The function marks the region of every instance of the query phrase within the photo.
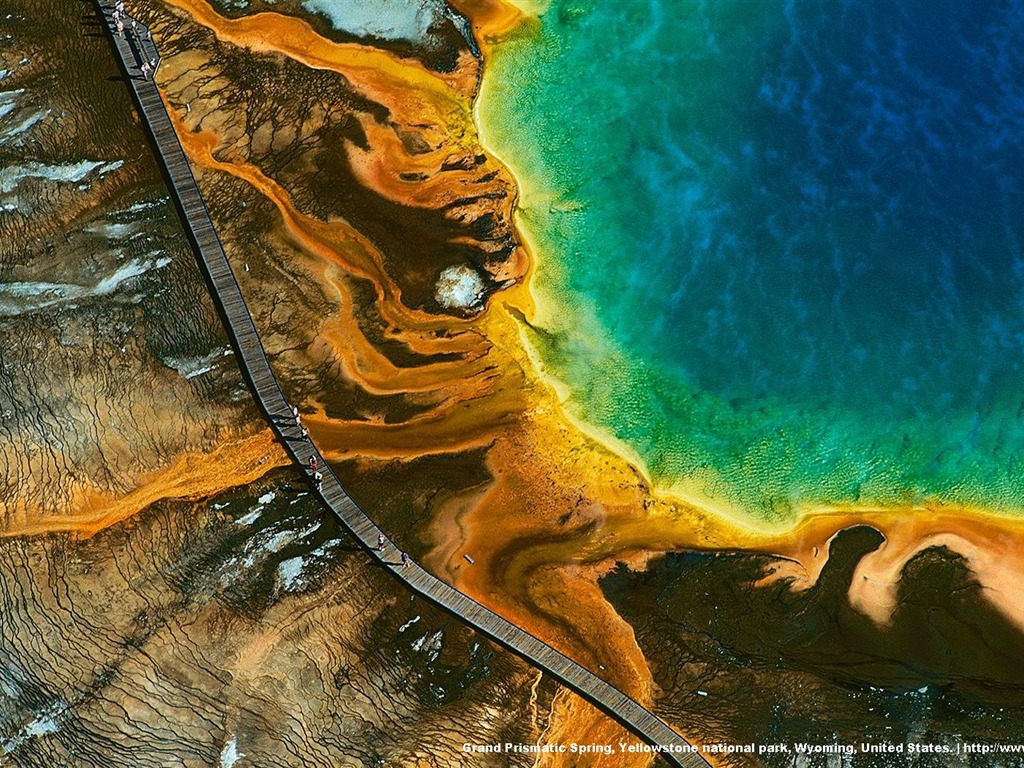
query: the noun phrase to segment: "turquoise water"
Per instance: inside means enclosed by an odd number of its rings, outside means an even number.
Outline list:
[[[480,110],[487,139],[523,181],[522,223],[539,251],[535,287],[545,306],[534,342],[548,371],[567,385],[575,413],[632,445],[658,481],[688,483],[764,518],[784,518],[800,505],[940,501],[1024,509],[1024,253],[1024,2],[999,2],[693,2],[552,0],[535,28],[501,43],[490,64]]]

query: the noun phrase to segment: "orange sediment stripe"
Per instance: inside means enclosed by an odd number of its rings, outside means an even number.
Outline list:
[[[483,374],[491,367],[482,354],[467,354],[455,360],[407,368],[396,366],[360,333],[351,331],[357,322],[351,313],[353,305],[340,283],[337,288],[344,293],[340,311],[347,313],[343,321],[332,317],[326,320],[319,333],[319,340],[325,343],[336,357],[341,375],[351,381],[358,382],[365,391],[375,395],[431,393],[457,382],[466,382]]]
[[[468,122],[469,117],[467,100],[444,79],[413,60],[399,58],[385,51],[362,44],[333,42],[321,36],[306,22],[296,17],[270,12],[264,12],[232,19],[221,16],[204,0],[163,0],[168,4],[186,12],[192,20],[211,30],[219,40],[258,52],[282,54],[311,68],[338,72],[366,94],[385,104],[399,100],[406,111],[446,124],[455,119]]]
[[[450,5],[469,19],[475,31],[478,42],[485,46],[491,40],[510,33],[524,23],[528,17],[523,11],[505,0],[449,0]]]
[[[457,396],[441,404],[424,416],[397,423],[386,423],[382,420],[348,421],[327,418],[322,413],[304,416],[304,422],[324,456],[330,460],[342,460],[360,457],[408,460],[425,456],[455,453],[486,446],[494,441],[498,433],[516,420],[519,414],[515,403],[506,398],[494,397],[485,391],[477,400],[460,391]]]
[[[219,142],[217,135],[209,131],[191,131],[184,125],[180,112],[169,108],[177,135],[191,161],[203,167],[228,173],[246,182],[275,205],[281,217],[287,234],[299,249],[328,263],[334,264],[350,274],[369,280],[377,291],[378,307],[385,319],[399,328],[426,331],[446,330],[460,322],[454,318],[437,316],[408,308],[402,303],[400,290],[386,273],[380,253],[364,236],[341,218],[325,222],[303,214],[294,207],[287,192],[275,181],[264,174],[260,168],[240,158],[234,158],[229,162],[218,160],[213,153]],[[456,351],[466,340],[431,336],[432,351]]]
[[[271,470],[289,463],[289,459],[275,441],[273,434],[268,428],[250,437],[222,444],[209,453],[187,453],[182,455],[169,467],[149,475],[132,491],[119,497],[98,491],[88,494],[74,510],[60,516],[27,513],[17,516],[17,521],[0,532],[0,536],[39,535],[54,532],[72,532],[88,538],[108,527],[132,517],[156,502],[165,499],[184,499],[195,500],[209,497],[226,490],[254,482]]]
[[[399,290],[385,272],[380,255],[362,235],[341,219],[323,222],[298,212],[283,188],[254,165],[239,159],[229,162],[219,160],[212,154],[218,143],[217,135],[208,131],[190,132],[181,121],[181,114],[172,110],[176,130],[190,159],[201,167],[228,173],[246,182],[276,206],[288,240],[322,266],[320,285],[331,285],[338,294],[338,304],[343,317],[327,317],[315,343],[328,345],[339,366],[339,373],[371,393],[379,395],[435,392],[438,398],[452,396],[456,390],[462,390],[462,398],[480,396],[479,377],[488,376],[493,364],[485,359],[487,344],[477,331],[438,335],[435,331],[446,331],[453,325],[471,325],[465,321],[441,317],[409,309],[401,303]],[[457,357],[449,361],[408,368],[396,366],[362,335],[355,313],[355,303],[347,285],[329,274],[328,264],[369,281],[377,292],[377,309],[392,328],[394,338],[418,354],[456,353]]]
[[[347,159],[356,179],[364,186],[402,205],[440,211],[445,206],[457,206],[461,200],[487,194],[492,190],[507,187],[509,183],[505,174],[494,174],[495,166],[489,164],[477,165],[475,159],[480,147],[475,151],[452,152],[452,147],[445,142],[440,143],[438,149],[412,155],[406,151],[398,134],[391,128],[364,117],[360,122],[368,144],[375,149],[370,153],[350,144],[346,145]],[[410,182],[402,178],[403,174],[419,174],[420,178]],[[453,167],[464,162],[464,169],[458,171]],[[444,173],[438,172],[445,163],[449,167]],[[486,176],[492,177],[487,181],[481,180]]]
[[[372,394],[430,394],[439,402],[428,414],[395,425],[376,421],[347,421],[311,416],[305,420],[327,457],[405,458],[458,451],[483,446],[493,440],[495,426],[506,421],[516,408],[509,398],[492,399],[493,363],[486,359],[487,344],[478,332],[436,335],[435,331],[447,331],[453,325],[470,326],[474,323],[410,310],[400,303],[400,292],[384,271],[379,254],[363,236],[342,220],[323,222],[298,212],[283,188],[254,165],[243,160],[220,161],[212,154],[219,141],[214,132],[186,130],[179,113],[172,112],[179,137],[190,159],[202,167],[225,172],[245,181],[276,206],[289,239],[304,253],[371,282],[377,291],[378,309],[396,330],[397,336],[415,352],[430,354],[442,352],[460,354],[458,359],[405,370],[394,365],[359,332],[351,295],[341,281],[331,281],[339,296],[344,318],[328,318],[317,336],[335,352],[343,374]]]
[[[260,168],[236,156],[229,162],[218,160],[213,154],[220,142],[218,135],[211,131],[191,131],[183,124],[181,112],[169,108],[173,125],[183,148],[191,161],[203,167],[228,173],[246,182],[276,206],[289,232],[303,249],[340,266],[352,274],[369,279],[384,290],[387,298],[398,300],[398,289],[386,274],[380,261],[380,257],[371,244],[356,230],[343,220],[337,219],[329,223],[319,221],[298,212],[293,206],[287,193],[279,184],[264,174]]]
[[[904,565],[918,553],[930,547],[945,547],[963,556],[975,577],[983,587],[986,600],[1024,632],[1024,605],[1018,598],[1020,586],[1024,581],[1024,562],[1019,555],[1024,549],[1024,520],[999,517],[981,510],[945,507],[920,507],[894,510],[836,510],[808,514],[790,531],[771,540],[754,544],[753,549],[787,557],[800,564],[797,585],[808,586],[816,582],[827,559],[829,541],[837,532],[859,525],[867,525],[878,530],[887,539],[878,549],[862,558],[855,571],[849,594],[852,605],[880,625],[888,624],[896,607],[896,594]]]
[[[789,529],[773,531],[751,529],[705,508],[669,498],[652,499],[621,456],[610,457],[585,447],[586,437],[560,430],[557,397],[549,390],[532,401],[537,430],[552,441],[537,441],[549,455],[547,465],[534,457],[512,449],[492,458],[495,474],[507,478],[519,470],[514,482],[499,479],[463,519],[465,540],[480,566],[459,572],[459,586],[497,606],[546,638],[556,637],[578,658],[597,659],[612,655],[608,676],[646,704],[653,696],[649,672],[627,624],[616,617],[592,580],[618,558],[639,563],[668,551],[693,549],[749,551],[785,557],[806,585],[816,581],[827,556],[828,541],[836,532],[856,524],[869,524],[883,532],[888,541],[860,564],[850,594],[852,603],[881,623],[891,616],[893,595],[903,565],[924,547],[941,544],[963,553],[995,606],[1024,628],[1024,611],[1014,603],[1014,586],[1024,582],[1024,569],[1011,564],[1024,542],[1024,526],[961,510],[858,510],[809,513]],[[331,420],[321,414],[305,417],[314,437],[330,458],[411,458],[487,445],[500,435],[502,426],[518,419],[523,402],[517,395],[468,400],[468,392],[461,391],[428,415],[399,424]],[[343,249],[337,235],[317,229],[336,225],[301,219],[279,187],[256,170],[247,180],[276,203],[291,237],[305,250],[375,282],[382,310],[407,329],[427,320],[400,312],[400,298],[377,259],[330,252]],[[324,57],[295,49],[296,42],[264,20],[244,28],[215,15],[205,22],[219,37],[258,50],[278,50],[311,66],[334,69],[388,105],[416,88],[388,55],[392,67],[374,75],[351,64],[328,65]],[[430,368],[426,386],[415,387],[416,372],[405,373],[385,364],[363,337],[341,358],[345,372],[377,393],[432,390],[445,386],[448,371],[443,364]],[[573,473],[584,488],[579,497],[601,509],[593,530],[557,540],[552,535],[560,510],[550,488],[573,485]],[[600,743],[613,727],[605,717],[570,699],[564,704],[547,740],[591,735]],[[384,127],[370,125],[375,147],[385,147],[381,155],[360,157],[363,182],[376,189],[397,189],[394,171],[383,162],[397,155],[401,140]],[[486,36],[500,34],[522,23],[524,16],[502,3],[479,0],[457,0]],[[438,99],[420,94],[401,107],[405,115],[424,108],[426,117],[446,127],[463,118],[464,107],[447,114]],[[416,204],[426,205],[443,190],[430,180],[405,195]],[[346,349],[345,328],[352,326],[352,316],[331,327],[328,341],[336,350]],[[213,165],[246,179],[240,164],[214,161],[211,144],[208,154]],[[505,544],[536,534],[538,543],[510,553]],[[588,451],[596,455],[567,472],[559,469]],[[180,8],[209,7],[199,0],[169,0]],[[406,163],[434,165],[438,158],[428,152]],[[445,561],[450,569],[460,555],[449,549]],[[494,330],[494,324],[484,320],[478,327]],[[608,487],[598,488],[602,471]],[[604,629],[594,632],[598,616]],[[392,373],[403,381],[388,382]]]
[[[609,514],[600,529],[590,536],[560,545],[536,546],[518,556],[512,573],[526,573],[572,561],[595,566],[618,559],[645,558],[665,552],[689,550],[748,552],[781,558],[780,567],[763,581],[790,578],[794,588],[809,588],[816,583],[828,559],[830,541],[840,532],[859,525],[871,526],[886,538],[878,549],[864,556],[856,567],[849,590],[850,604],[881,626],[888,624],[897,605],[897,591],[904,566],[916,555],[929,547],[945,547],[963,556],[990,604],[1024,632],[1024,604],[1018,599],[1019,585],[1024,583],[1024,563],[1018,554],[1024,550],[1024,520],[997,517],[982,510],[940,507],[881,510],[825,510],[807,513],[789,529],[771,532],[743,528],[718,518],[676,508],[669,502],[656,503],[644,514]]]

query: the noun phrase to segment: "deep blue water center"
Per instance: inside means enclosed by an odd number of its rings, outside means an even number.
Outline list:
[[[538,286],[576,310],[591,313],[630,361],[612,372],[566,329],[542,354],[554,372],[572,387],[580,413],[634,445],[660,479],[700,477],[705,488],[770,518],[801,504],[940,500],[1024,509],[1024,251],[1024,2],[902,2],[624,2],[608,8],[557,0],[546,13],[522,87],[533,94],[514,97],[532,120],[508,133],[560,196],[581,206],[523,213],[561,267],[541,273]],[[515,66],[498,73],[511,92],[517,86]]]
[[[882,408],[896,415],[928,414],[941,419],[948,408],[985,409],[1005,386],[1015,386],[1024,348],[1021,234],[1024,230],[1024,24],[1009,30],[999,4],[920,2],[897,6],[887,3],[808,3],[790,8],[782,28],[741,30],[759,50],[736,85],[717,99],[696,83],[685,101],[703,106],[674,116],[653,168],[640,164],[634,180],[655,215],[633,243],[640,266],[649,253],[669,260],[677,277],[659,299],[658,352],[684,368],[701,387],[725,397],[777,397],[828,401],[832,407]],[[714,54],[741,46],[741,42],[703,50],[699,67],[729,67]],[[633,344],[650,343],[650,327],[627,325]],[[692,183],[703,187],[692,199]]]

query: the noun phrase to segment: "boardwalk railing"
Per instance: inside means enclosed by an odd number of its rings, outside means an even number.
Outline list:
[[[159,64],[159,55],[145,26],[122,14],[120,32],[112,17],[113,8],[96,0],[118,59],[169,184],[169,188],[234,349],[241,371],[255,398],[292,459],[305,470],[314,457],[323,477],[316,490],[323,503],[347,530],[408,589],[534,665],[586,699],[658,751],[669,764],[678,768],[704,768],[710,764],[677,732],[630,697],[552,647],[425,571],[418,564],[387,561],[385,553],[399,551],[389,539],[383,552],[377,549],[378,537],[385,535],[348,495],[331,468],[302,429],[273,372],[254,323],[154,81],[151,72],[143,72],[142,65]]]

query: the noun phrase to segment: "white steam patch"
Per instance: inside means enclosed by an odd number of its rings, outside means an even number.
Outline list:
[[[113,294],[123,283],[152,269],[159,269],[170,263],[170,258],[164,257],[152,261],[133,260],[121,266],[111,274],[102,278],[93,285],[83,285],[71,283],[33,282],[22,282],[0,283],[0,316],[17,315],[64,303]]]
[[[371,37],[387,40],[402,40],[419,44],[428,40],[431,27],[451,16],[444,2],[440,0],[378,0],[370,4],[362,0],[305,0],[304,6],[311,11],[322,13],[328,17],[335,28],[358,37]]]
[[[435,298],[441,306],[450,309],[473,310],[482,308],[482,302],[486,288],[484,281],[479,272],[467,265],[458,265],[446,268],[440,274],[436,283]]]

